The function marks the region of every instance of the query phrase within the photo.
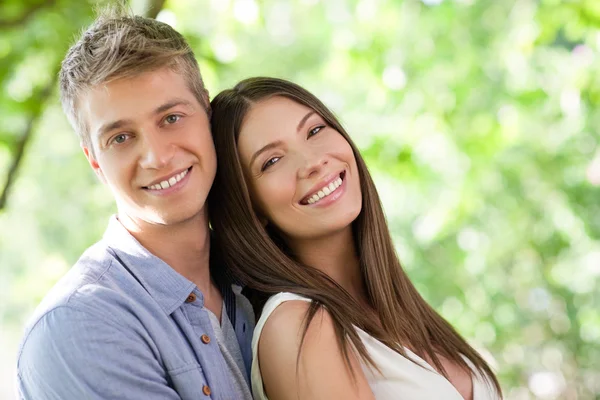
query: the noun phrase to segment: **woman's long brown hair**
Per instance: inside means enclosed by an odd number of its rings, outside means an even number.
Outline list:
[[[461,354],[471,361],[479,372],[501,393],[501,389],[495,375],[484,360],[446,321],[427,304],[417,291],[402,268],[394,248],[377,191],[363,159],[349,136],[333,114],[319,99],[298,85],[281,79],[257,77],[244,80],[231,89],[222,92],[211,101],[212,111],[211,123],[218,163],[216,178],[208,199],[211,225],[216,234],[212,243],[218,247],[226,265],[243,284],[268,295],[283,292],[291,292],[313,299],[305,320],[304,334],[313,316],[323,306],[332,316],[338,343],[349,366],[348,339],[365,362],[377,368],[353,326],[359,327],[400,354],[408,358],[403,346],[407,346],[418,355],[428,357],[444,376],[448,377],[438,355],[445,357],[466,370],[471,371]],[[340,133],[352,147],[358,168],[363,201],[361,212],[353,224],[353,232],[368,299],[376,314],[369,313],[346,291],[331,278],[314,267],[300,263],[288,249],[282,236],[271,227],[264,228],[255,212],[238,152],[237,142],[244,119],[252,105],[274,96],[283,96],[314,110],[334,129]]]

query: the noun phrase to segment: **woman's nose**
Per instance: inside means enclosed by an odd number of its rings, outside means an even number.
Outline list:
[[[303,158],[302,164],[299,169],[298,174],[300,178],[309,178],[320,173],[324,166],[326,166],[328,162],[326,156],[322,154],[309,154]]]

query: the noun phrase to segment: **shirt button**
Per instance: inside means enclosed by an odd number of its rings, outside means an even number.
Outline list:
[[[204,385],[202,389],[204,395],[209,396],[210,396],[211,392],[211,390],[209,386],[205,385]]]
[[[191,303],[195,301],[196,300],[196,296],[193,292],[186,298],[185,302],[187,303]]]
[[[206,344],[210,343],[210,339],[211,340],[209,336],[205,334],[204,333],[201,337],[201,341],[205,344]]]

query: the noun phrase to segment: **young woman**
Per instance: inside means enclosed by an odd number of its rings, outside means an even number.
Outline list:
[[[314,96],[294,83],[272,78],[250,78],[219,94],[212,102],[212,131],[218,158],[217,176],[208,201],[212,226],[226,263],[245,285],[271,296],[262,309],[253,338],[254,359],[251,374],[255,399],[368,399],[488,400],[501,398],[501,390],[493,372],[479,354],[438,314],[419,295],[401,266],[394,249],[377,191],[363,159],[336,117]]]

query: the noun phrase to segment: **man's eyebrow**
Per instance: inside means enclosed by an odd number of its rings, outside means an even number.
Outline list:
[[[310,116],[311,116],[316,113],[314,110],[312,110],[306,114],[300,121],[297,127],[297,132],[299,132],[302,128]]]
[[[132,119],[121,119],[116,121],[104,124],[98,130],[98,137],[102,137],[107,133],[111,131],[119,129],[128,124],[134,123]],[[181,105],[191,107],[192,103],[187,100],[183,99],[175,98],[157,107],[153,112],[154,116],[155,115],[162,113],[176,106]]]
[[[131,124],[133,121],[129,119],[123,119],[119,120],[102,125],[98,130],[98,137],[100,138],[102,137],[109,132],[115,130],[119,129],[128,124]]]
[[[254,153],[251,159],[249,164],[250,168],[253,164],[256,158],[262,153],[273,148],[275,148],[282,145],[283,143],[280,139],[276,141],[272,142],[264,146]]]
[[[176,106],[181,105],[187,106],[189,107],[193,106],[191,102],[187,100],[178,98],[177,98],[170,100],[156,108],[154,111],[154,114],[159,114],[164,112]]]

